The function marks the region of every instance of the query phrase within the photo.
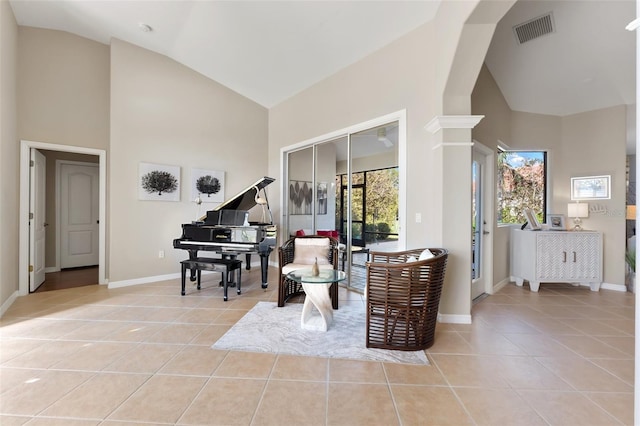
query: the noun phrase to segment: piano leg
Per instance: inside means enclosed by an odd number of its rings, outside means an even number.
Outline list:
[[[246,256],[246,264],[245,266],[247,271],[249,271],[251,268],[251,255],[252,254],[248,253],[244,256]]]
[[[269,259],[269,253],[261,253],[260,256],[261,265],[262,285],[262,289],[266,289],[268,285],[267,280],[268,263]]]
[[[189,260],[194,261],[197,259],[197,250],[188,250],[189,256]],[[197,268],[193,268],[191,269],[190,270],[190,281],[192,282],[196,281],[196,274]]]

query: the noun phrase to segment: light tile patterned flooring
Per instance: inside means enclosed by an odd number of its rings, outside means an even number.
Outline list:
[[[19,298],[0,321],[0,423],[4,425],[133,425],[137,424],[230,425],[633,425],[634,319],[634,295],[609,291],[590,292],[588,288],[543,284],[538,294],[512,284],[473,306],[473,325],[438,324],[435,345],[427,351],[431,367],[211,350],[210,346],[259,300],[276,301],[276,269],[270,269],[269,289],[261,290],[258,267],[250,272],[243,271],[243,295],[230,291],[230,301],[223,302],[216,275],[206,275],[201,292],[191,288],[186,297],[179,296],[179,279],[112,290],[102,286],[90,286],[35,294]],[[340,303],[363,303],[361,295],[341,289]]]

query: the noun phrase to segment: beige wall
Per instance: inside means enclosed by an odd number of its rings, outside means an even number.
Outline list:
[[[408,193],[422,192],[428,197],[433,188],[423,185],[424,181],[434,179],[434,157],[430,143],[430,137],[423,127],[435,114],[435,106],[432,101],[435,72],[434,62],[428,53],[435,50],[432,24],[426,24],[408,35],[271,109],[269,116],[269,174],[280,176],[280,149],[291,145],[388,114],[405,109],[407,114]],[[408,223],[407,242],[409,246],[437,246],[442,243],[433,222],[437,208],[423,197],[407,197],[407,217],[415,217],[415,212],[422,212],[423,223]],[[274,214],[276,218],[280,218],[280,213],[276,207]]]
[[[197,207],[192,201],[190,182],[192,168],[225,171],[225,198],[229,198],[267,173],[267,110],[242,96],[166,57],[114,39],[111,46],[111,129],[109,189],[110,199],[108,211],[109,229],[109,282],[115,282],[178,273],[177,262],[187,257],[185,251],[173,249],[172,240],[181,236],[181,225],[197,218]],[[179,202],[153,201],[138,200],[138,167],[140,162],[181,166],[181,197]],[[159,250],[165,250],[165,258],[158,258]],[[269,199],[273,199],[271,189],[272,185],[268,187]],[[215,205],[205,205],[210,209]]]
[[[477,73],[494,24],[510,3],[502,2],[499,8],[480,9],[491,2],[448,2],[434,22],[422,26],[406,36],[268,111],[235,93],[170,60],[117,40],[109,47],[62,32],[18,27],[6,2],[2,0],[2,62],[0,80],[2,91],[2,150],[0,156],[3,165],[1,184],[17,195],[17,188],[5,179],[8,174],[17,179],[18,145],[7,145],[5,135],[11,135],[11,122],[19,138],[108,150],[109,171],[108,238],[110,243],[107,275],[111,282],[174,273],[176,261],[185,255],[172,249],[171,240],[181,234],[178,224],[190,221],[197,215],[188,188],[191,167],[226,170],[226,195],[231,195],[264,174],[279,178],[280,148],[400,110],[407,112],[407,247],[446,245],[454,250],[449,269],[462,271],[468,256],[457,252],[468,251],[468,236],[464,228],[447,235],[446,229],[455,229],[445,220],[461,223],[448,207],[469,191],[469,178],[444,181],[445,171],[471,167],[467,150],[458,155],[458,147],[445,152],[431,149],[437,142],[469,139],[466,132],[446,132],[433,136],[423,128],[435,115],[446,113],[470,113],[470,75]],[[138,163],[142,161],[182,166],[182,188],[180,203],[137,201]],[[526,117],[513,112],[510,130],[493,132],[506,135],[514,145],[536,142],[535,133],[549,140],[558,135],[556,120],[545,117]],[[466,272],[447,284],[457,290],[445,289],[443,310],[454,313],[468,313]],[[17,221],[17,205],[2,208],[2,237],[16,238],[17,226],[7,228],[5,219]],[[12,99],[5,95],[18,81],[18,115],[5,112]],[[278,196],[281,182],[268,188],[275,221],[279,222]],[[574,120],[569,118],[560,138],[574,139]],[[17,285],[5,285],[6,268],[2,267],[2,301]],[[20,79],[10,76],[11,59],[17,55]],[[415,213],[422,213],[422,223],[414,222]],[[158,259],[158,250],[166,251],[166,259]],[[243,145],[242,156],[233,148]]]
[[[18,248],[19,243],[18,224],[19,197],[17,184],[19,171],[18,169],[19,147],[18,143],[16,106],[17,102],[16,84],[17,80],[17,61],[18,27],[8,1],[0,0],[0,192],[2,196],[0,203],[0,315],[8,307],[7,303],[11,297],[17,295],[18,285]]]
[[[20,139],[100,149],[107,149],[109,144],[109,46],[64,32],[19,26],[18,63],[18,129]]]
[[[489,40],[492,29],[480,25],[467,33],[464,53],[456,56],[464,23],[478,2],[448,2],[435,20],[420,27],[393,43],[271,109],[269,119],[269,161],[270,173],[279,175],[280,149],[319,136],[401,110],[406,110],[407,122],[406,243],[407,247],[446,247],[451,250],[446,282],[440,307],[441,313],[462,316],[470,314],[470,232],[464,231],[470,214],[470,175],[471,159],[469,146],[461,156],[457,148],[433,149],[435,144],[450,135],[432,135],[424,128],[427,123],[444,112],[443,93],[450,91],[452,109],[446,113],[470,113],[470,93],[485,53]],[[449,170],[462,171],[461,176],[445,180],[443,176],[445,165]],[[448,209],[448,205],[458,205],[468,203],[468,208]],[[459,133],[468,143],[472,134],[467,131]],[[415,220],[417,212],[423,217],[419,224]],[[456,214],[464,215],[465,220],[457,220]]]
[[[604,269],[604,283],[624,285],[625,277],[626,221],[625,217],[626,191],[626,106],[619,106],[562,117],[562,166],[554,169],[553,181],[554,195],[552,205],[553,211],[567,215],[567,204],[570,200],[570,178],[580,176],[611,175],[611,188],[612,196],[610,200],[588,201],[591,208],[597,208],[599,212],[590,214],[589,218],[583,219],[583,228],[603,231]]]
[[[476,115],[484,115],[484,117],[473,130],[473,139],[477,141],[496,152],[499,144],[511,144],[511,131],[512,113],[487,67],[483,65],[472,94],[472,113]],[[491,230],[493,237],[493,285],[509,278],[509,227],[499,227],[494,223]]]
[[[493,149],[497,147],[498,140],[512,149],[548,149],[549,171],[549,213],[567,214],[567,204],[570,200],[570,177],[606,174],[612,176],[612,200],[589,203],[605,207],[606,213],[592,215],[584,221],[584,228],[601,231],[604,235],[604,283],[624,285],[625,215],[625,173],[626,107],[620,106],[563,117],[514,111],[510,110],[488,70],[483,67],[473,93],[472,102],[473,113],[486,115],[473,132],[474,139]],[[509,227],[498,227],[494,226],[494,285],[509,278]],[[567,225],[572,223],[567,217]]]

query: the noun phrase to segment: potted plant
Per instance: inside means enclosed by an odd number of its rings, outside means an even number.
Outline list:
[[[629,273],[627,279],[627,287],[629,291],[635,293],[635,265],[636,255],[635,250],[627,250],[625,254],[625,259],[627,264],[629,268]]]

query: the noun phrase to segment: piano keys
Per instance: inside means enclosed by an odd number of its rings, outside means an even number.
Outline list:
[[[272,218],[264,188],[276,179],[268,177],[263,177],[230,199],[222,203],[195,222],[182,225],[182,237],[173,240],[174,248],[188,251],[190,261],[198,257],[198,251],[209,251],[218,253],[224,257],[235,258],[241,254],[246,254],[246,269],[250,269],[251,254],[256,253],[260,256],[262,279],[262,288],[267,288],[267,276],[269,255],[276,246],[277,228],[272,222]],[[259,205],[261,209],[261,221],[255,222],[249,222],[250,210]],[[191,281],[195,280],[195,271],[191,270]]]

